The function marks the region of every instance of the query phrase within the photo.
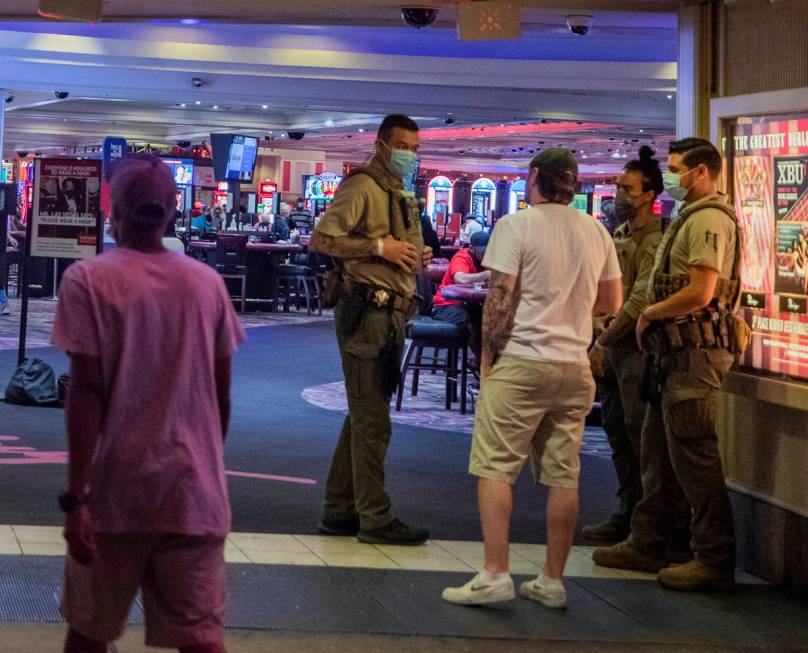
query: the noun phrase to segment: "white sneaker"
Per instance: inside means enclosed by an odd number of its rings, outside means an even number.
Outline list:
[[[461,605],[478,605],[509,601],[515,599],[515,592],[513,582],[509,575],[493,583],[487,583],[482,579],[481,574],[478,574],[462,587],[447,587],[442,594],[443,601]]]
[[[566,607],[566,590],[562,584],[554,584],[550,587],[543,586],[537,578],[533,580],[525,582],[520,585],[519,592],[523,597],[536,601],[549,608],[562,608]]]
[[[0,303],[0,315],[10,315],[11,313],[8,302],[2,302],[4,303]]]

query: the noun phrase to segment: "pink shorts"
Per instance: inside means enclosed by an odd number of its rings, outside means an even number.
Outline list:
[[[93,641],[107,643],[119,638],[127,625],[129,613],[138,590],[142,589],[146,629],[146,646],[177,648],[223,641],[223,622],[226,599],[224,552],[224,539],[178,535],[156,534],[97,535],[98,559],[87,568],[68,556],[66,560],[65,590],[60,611],[72,629]]]

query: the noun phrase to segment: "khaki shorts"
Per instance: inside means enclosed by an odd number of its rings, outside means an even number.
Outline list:
[[[579,451],[583,436],[586,416],[590,411],[595,394],[595,383],[588,364],[545,362],[503,355],[483,382],[476,415],[469,471],[475,476],[514,482],[529,456],[536,481],[551,487],[577,488],[580,468]]]
[[[106,643],[119,639],[127,624],[129,613],[138,590],[142,588],[146,630],[146,645],[155,647],[178,648],[222,641],[226,593],[223,539],[175,535],[145,534],[97,535],[98,558],[87,568],[68,556],[66,560],[65,591],[60,610],[72,629],[95,642]]]

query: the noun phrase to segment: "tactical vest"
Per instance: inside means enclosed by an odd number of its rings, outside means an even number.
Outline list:
[[[368,165],[356,168],[347,175],[346,179],[356,175],[364,174],[369,176],[389,195],[389,215],[390,233],[395,238],[401,238],[399,223],[403,226],[405,232],[410,230],[413,224],[418,224],[420,234],[420,210],[417,199],[414,194],[410,197],[402,194],[401,189],[393,187],[383,173],[372,166]],[[412,244],[423,245],[422,237],[421,242]]]
[[[736,227],[735,253],[731,279],[718,279],[713,297],[707,309],[674,319],[655,322],[656,329],[649,336],[658,340],[650,345],[654,349],[664,348],[669,350],[707,348],[724,348],[736,353],[745,349],[744,339],[749,337],[739,332],[745,328],[734,316],[740,297],[741,252],[743,241],[743,235],[732,207],[717,201],[710,201],[691,208],[686,208],[669,227],[659,265],[653,278],[653,298],[655,302],[661,302],[686,287],[690,281],[690,274],[670,274],[670,257],[675,239],[689,217],[699,211],[709,208],[721,210],[731,218]]]

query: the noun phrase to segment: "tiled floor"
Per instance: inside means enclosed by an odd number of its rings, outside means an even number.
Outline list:
[[[230,533],[225,550],[225,559],[227,563],[347,567],[456,572],[481,570],[485,561],[482,542],[438,540],[429,541],[424,546],[414,547],[363,544],[350,537],[329,537],[314,535],[268,534],[259,533]],[[66,553],[61,527],[12,525],[0,525],[0,555],[21,555],[62,556]],[[570,577],[652,580],[655,575],[598,567],[591,559],[593,547],[577,546],[570,552],[565,573]],[[513,543],[510,552],[510,567],[513,574],[538,574],[546,557],[546,545]],[[756,578],[738,571],[738,581],[746,584],[762,582]]]

